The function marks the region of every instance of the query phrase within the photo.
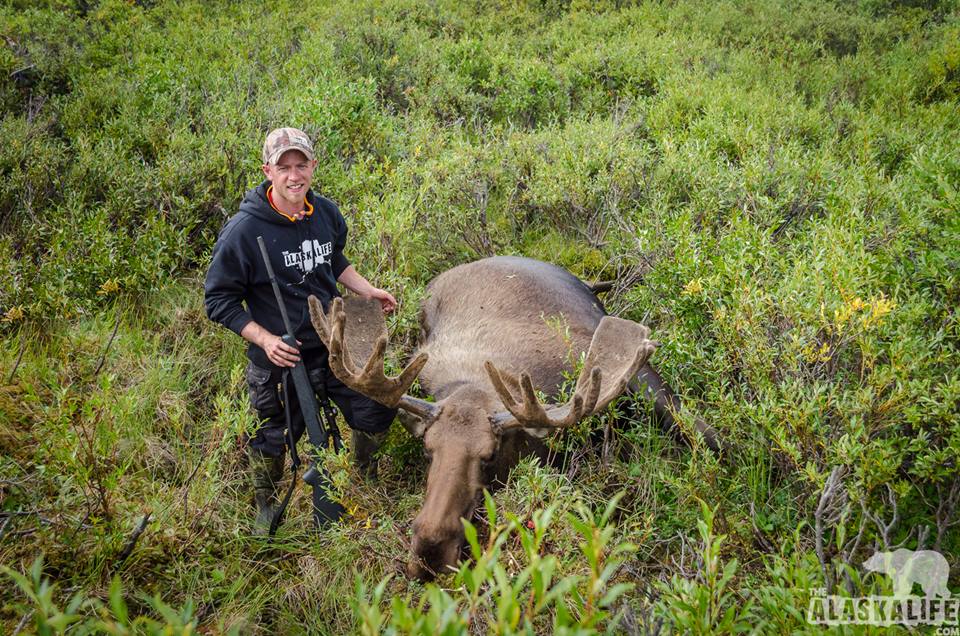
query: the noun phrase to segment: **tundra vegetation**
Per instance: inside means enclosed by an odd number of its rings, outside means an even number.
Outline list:
[[[0,630],[45,633],[259,632],[376,633],[804,632],[807,601],[819,587],[844,596],[891,592],[890,580],[861,566],[874,550],[932,549],[946,556],[958,592],[960,408],[960,8],[955,0],[584,2],[580,0],[383,2],[4,0],[0,5],[0,559]],[[465,529],[470,550],[458,571],[427,585],[400,576],[426,473],[419,443],[397,425],[381,458],[379,482],[364,482],[344,456],[326,458],[350,519],[316,536],[310,531],[309,494],[301,489],[275,542],[254,539],[237,438],[254,425],[242,384],[243,343],[203,317],[199,279],[217,231],[257,176],[261,135],[279,122],[301,126],[319,140],[318,188],[341,204],[351,228],[349,257],[402,302],[389,322],[393,371],[415,344],[417,311],[427,281],[452,266],[492,254],[524,255],[560,264],[585,280],[618,279],[605,301],[611,313],[648,325],[660,345],[652,361],[687,406],[680,423],[702,414],[731,448],[722,456],[678,443],[657,429],[642,403],[622,400],[551,443],[568,458],[561,468],[524,460]]]

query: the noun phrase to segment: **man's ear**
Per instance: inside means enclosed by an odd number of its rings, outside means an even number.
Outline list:
[[[270,173],[270,165],[266,163],[262,165],[262,170],[265,175],[269,180],[271,176]]]

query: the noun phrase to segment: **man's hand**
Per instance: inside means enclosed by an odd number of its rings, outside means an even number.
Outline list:
[[[397,302],[393,296],[387,291],[377,288],[373,288],[369,293],[369,297],[376,299],[381,303],[381,306],[384,313],[390,313],[394,311],[397,305]]]
[[[299,360],[299,351],[295,348],[288,345],[283,342],[281,337],[271,334],[260,345],[265,352],[272,363],[280,367],[294,367]],[[298,345],[303,344],[298,341]]]
[[[250,321],[241,331],[241,336],[248,341],[262,348],[271,362],[280,367],[293,367],[299,360],[299,353],[297,349],[284,343],[281,337],[271,333],[254,321]],[[303,344],[298,341],[298,345]]]
[[[374,287],[369,281],[357,272],[351,264],[338,276],[338,281],[351,291],[360,296],[376,299],[380,302],[384,313],[389,313],[395,310],[397,303],[396,299],[388,292],[382,289]]]

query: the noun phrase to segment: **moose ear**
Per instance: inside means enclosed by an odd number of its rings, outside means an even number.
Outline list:
[[[400,399],[398,417],[407,430],[415,437],[421,438],[429,427],[439,416],[442,410],[442,404],[430,402],[404,394]]]
[[[492,415],[488,418],[491,425],[498,434],[502,433],[506,427],[511,428],[516,428],[516,421],[512,414],[507,411],[500,411]],[[530,435],[541,440],[556,429],[552,427],[520,426],[524,431]]]
[[[523,430],[528,434],[539,439],[542,439],[552,432],[554,432],[558,429],[550,427],[523,427]]]
[[[429,425],[429,421],[425,418],[414,414],[405,410],[399,410],[397,414],[398,419],[411,435],[417,438],[422,438]]]

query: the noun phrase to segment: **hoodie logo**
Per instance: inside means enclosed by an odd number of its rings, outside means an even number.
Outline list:
[[[305,274],[309,273],[322,264],[330,264],[329,256],[332,252],[332,243],[328,242],[323,244],[316,240],[303,240],[300,252],[293,252],[283,251],[284,263],[286,267],[298,267]]]

